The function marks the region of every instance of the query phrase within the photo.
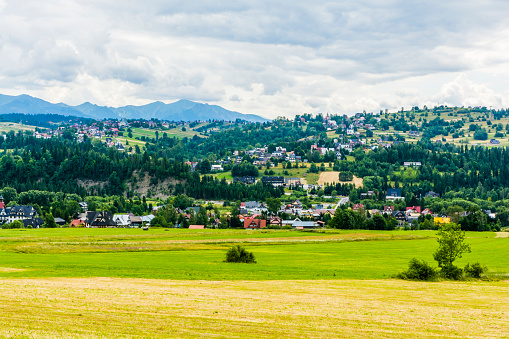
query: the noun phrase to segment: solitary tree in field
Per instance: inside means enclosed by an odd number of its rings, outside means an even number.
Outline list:
[[[451,223],[441,225],[437,234],[439,246],[437,250],[434,254],[434,258],[443,272],[445,276],[453,278],[459,274],[461,274],[461,270],[452,264],[457,258],[461,258],[463,253],[470,253],[471,249],[470,245],[465,243],[465,232],[461,230],[460,224]]]

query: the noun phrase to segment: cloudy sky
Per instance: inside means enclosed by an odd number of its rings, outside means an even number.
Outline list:
[[[28,94],[53,102],[63,102],[74,105],[87,101],[107,106],[140,105],[159,100],[169,103],[181,99],[218,104],[228,109],[270,117],[308,113],[346,113],[438,104],[473,106],[509,107],[509,5],[506,0],[416,1],[401,0],[309,1],[294,0],[290,1],[244,0],[229,1],[195,0],[191,1],[153,0],[138,1],[128,0],[61,0],[27,1],[0,0],[0,93],[9,95]]]

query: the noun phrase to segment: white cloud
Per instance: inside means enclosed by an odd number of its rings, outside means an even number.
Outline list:
[[[417,4],[402,0],[325,1],[261,1],[243,0],[234,2],[149,0],[140,2],[114,0],[21,2],[12,0],[0,0],[0,93],[41,95],[46,100],[78,104],[85,101],[108,105],[142,104],[157,100],[169,102],[182,98],[222,105],[229,109],[271,117],[309,112],[351,113],[366,110],[390,109],[443,102],[461,105],[503,105],[502,96],[509,94],[507,54],[509,50],[509,24],[506,20],[507,6],[504,1],[428,1]]]
[[[461,74],[451,82],[444,84],[437,98],[439,102],[449,105],[463,106],[489,106],[500,107],[504,104],[502,96],[496,93],[485,85],[476,84],[469,80],[465,74]]]

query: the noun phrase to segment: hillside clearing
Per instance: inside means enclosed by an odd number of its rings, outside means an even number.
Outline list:
[[[363,179],[358,177],[354,176],[352,181],[340,181],[339,178],[339,173],[341,173],[336,171],[333,171],[329,172],[321,172],[317,183],[320,185],[324,185],[328,183],[330,184],[335,183],[341,183],[343,184],[347,183],[354,184],[356,188],[361,188],[363,185]]]
[[[165,338],[169,337],[192,338],[208,336],[225,337],[299,338],[304,337],[324,338],[341,337],[402,338],[455,337],[500,338],[509,336],[509,325],[506,320],[509,312],[509,282],[425,283],[394,280],[292,281],[195,281],[97,278],[80,279],[53,278],[49,279],[0,279],[0,336],[40,338],[68,338],[72,337],[107,338]]]

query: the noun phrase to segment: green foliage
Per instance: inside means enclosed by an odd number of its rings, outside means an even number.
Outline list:
[[[44,219],[44,222],[43,227],[48,228],[57,228],[58,226],[55,221],[54,217],[53,217],[52,213],[47,213]]]
[[[477,278],[477,279],[481,278],[481,275],[486,273],[489,269],[487,267],[482,265],[478,262],[477,262],[473,264],[472,265],[468,264],[465,266],[464,271],[466,276],[472,278]]]
[[[247,176],[257,177],[259,175],[259,171],[257,167],[246,161],[243,162],[232,167],[232,176],[236,177]]]
[[[429,281],[436,280],[437,276],[437,269],[429,265],[426,261],[417,259],[418,258],[414,258],[410,260],[407,270],[398,274],[397,278],[401,279],[410,280],[418,280]]]
[[[457,258],[461,258],[463,253],[470,253],[471,249],[470,245],[465,243],[465,232],[461,230],[460,224],[451,223],[441,225],[437,234],[439,239],[437,239],[439,246],[433,257],[437,261],[442,273],[446,278],[457,279],[462,276],[462,270],[459,268],[453,265],[453,263]]]
[[[10,223],[2,225],[2,229],[19,229],[23,228],[23,222],[19,220],[15,220]]]
[[[485,129],[479,129],[475,131],[474,135],[474,139],[477,140],[486,140],[488,139],[488,135]]]
[[[234,263],[256,263],[256,261],[253,253],[248,251],[243,247],[239,245],[237,245],[232,247],[227,251],[226,256],[225,262]]]
[[[268,211],[273,214],[277,214],[281,206],[281,202],[280,199],[276,198],[267,198],[266,201]]]
[[[343,171],[339,173],[339,180],[342,181],[352,181],[353,179],[353,173],[349,171]]]
[[[463,277],[463,270],[460,268],[454,265],[449,265],[451,266],[446,266],[441,268],[440,274],[443,278],[447,279],[456,280],[461,280]]]

